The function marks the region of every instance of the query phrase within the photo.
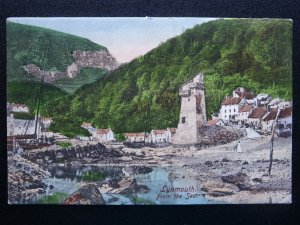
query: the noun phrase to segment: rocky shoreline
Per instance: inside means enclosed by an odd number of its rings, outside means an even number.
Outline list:
[[[24,204],[25,200],[29,202],[35,198],[40,194],[45,193],[46,185],[43,181],[46,177],[50,176],[49,172],[43,170],[36,164],[29,161],[18,155],[8,156],[8,204]]]
[[[22,156],[15,156],[9,157],[9,203],[14,204],[20,203],[21,198],[32,198],[38,193],[43,193],[46,187],[42,180],[48,176],[47,172],[42,170],[38,165],[45,165],[50,168],[59,165],[75,168],[87,165],[102,165],[123,166],[123,178],[104,183],[97,184],[97,189],[102,193],[123,193],[120,189],[129,188],[130,192],[149,191],[146,187],[137,185],[132,176],[136,174],[150,173],[153,167],[179,167],[191,171],[190,178],[202,181],[202,191],[206,198],[231,203],[291,203],[291,161],[292,143],[291,138],[275,138],[274,147],[274,159],[271,177],[267,174],[269,163],[269,146],[270,136],[265,136],[259,139],[240,139],[243,151],[241,154],[234,151],[234,142],[221,145],[208,147],[204,149],[172,147],[158,148],[128,148],[121,145],[103,145],[99,143],[92,145],[88,143],[67,148],[60,148],[56,147],[34,150],[23,153]],[[86,204],[97,204],[92,201],[74,201],[74,204],[89,202]],[[175,170],[173,177],[177,178]],[[24,176],[31,176],[23,180]],[[67,204],[72,204],[70,199]],[[35,168],[30,170],[27,168]]]

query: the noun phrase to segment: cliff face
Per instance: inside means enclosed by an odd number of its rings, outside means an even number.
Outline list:
[[[118,65],[115,58],[108,52],[103,50],[97,51],[85,51],[75,50],[72,55],[74,59],[76,64],[80,67],[86,67],[101,68],[106,69],[110,71],[116,69]]]
[[[71,79],[77,76],[80,72],[80,68],[96,68],[105,69],[109,71],[117,68],[118,64],[116,60],[109,52],[104,50],[96,51],[87,51],[75,50],[72,54],[74,61],[72,64],[67,67],[66,71],[48,71],[42,70],[34,64],[29,64],[22,67],[26,72],[39,78],[40,79],[44,76],[44,82],[48,83],[52,83],[53,81],[58,80],[64,78],[69,78]]]
[[[37,66],[33,64],[29,64],[27,65],[22,67],[26,72],[39,78],[40,80],[44,75],[44,82],[49,83],[51,83],[56,80],[59,79],[63,78],[67,76],[67,72],[55,71],[48,71],[42,70]]]

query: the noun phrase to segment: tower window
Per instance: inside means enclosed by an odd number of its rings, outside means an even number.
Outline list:
[[[186,117],[182,117],[182,122],[184,125]]]

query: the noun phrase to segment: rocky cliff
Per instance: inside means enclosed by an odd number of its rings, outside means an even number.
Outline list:
[[[49,71],[43,70],[34,64],[29,64],[22,67],[26,72],[39,78],[40,79],[44,76],[44,82],[51,83],[55,81],[63,78],[67,78],[71,79],[76,77],[80,72],[80,68],[94,68],[105,69],[109,71],[117,68],[118,64],[116,60],[109,52],[105,50],[93,51],[87,51],[75,50],[72,54],[74,61],[73,63],[69,65],[65,71]]]

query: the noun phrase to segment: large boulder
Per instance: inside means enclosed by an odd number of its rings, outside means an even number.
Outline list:
[[[106,181],[101,184],[99,190],[103,193],[125,194],[144,193],[146,193],[150,190],[147,186],[143,185],[138,185],[135,178],[129,177],[124,177],[126,178],[113,179]]]
[[[234,174],[230,174],[223,176],[221,176],[222,181],[227,183],[236,184],[247,182],[249,181],[249,177],[245,173],[241,172],[238,172]]]
[[[64,200],[64,204],[69,205],[105,205],[105,202],[100,192],[97,188],[95,184],[89,184],[82,187],[78,190],[72,194]]]
[[[223,181],[207,181],[202,185],[201,190],[207,194],[212,196],[215,197],[223,196],[227,195],[231,195],[236,193],[239,192],[239,188],[236,186],[232,184],[221,182]]]
[[[251,186],[250,182],[249,184],[250,180],[248,176],[248,175],[242,172],[238,172],[234,174],[230,174],[223,176],[221,176],[221,178],[223,182],[232,184],[237,186],[241,190],[251,190]]]

